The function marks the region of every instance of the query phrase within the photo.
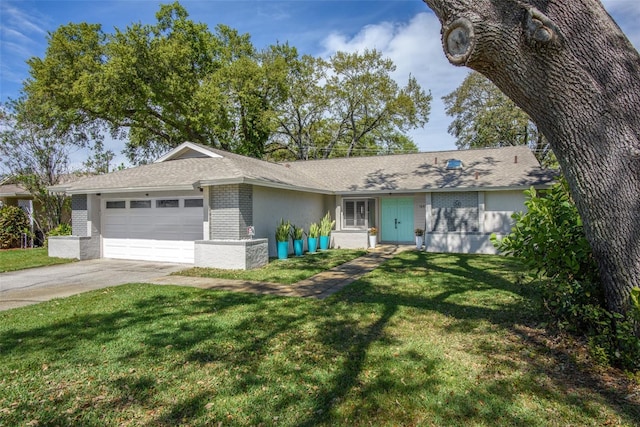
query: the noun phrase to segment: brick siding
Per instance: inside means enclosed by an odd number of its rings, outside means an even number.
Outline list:
[[[88,210],[87,195],[72,195],[71,203],[72,207],[71,221],[72,223],[72,232],[74,236],[89,236],[87,227],[88,217]]]
[[[479,217],[478,196],[478,192],[457,192],[453,193],[432,193],[432,232],[479,232]]]
[[[245,184],[230,184],[211,187],[209,200],[210,212],[210,238],[213,240],[238,240],[248,238],[247,231],[247,227],[253,223],[253,186]]]

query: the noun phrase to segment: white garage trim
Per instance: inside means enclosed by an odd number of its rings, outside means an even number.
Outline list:
[[[103,199],[102,204],[102,257],[109,258],[187,263],[194,263],[194,241],[203,239],[203,197],[198,197],[148,197]]]

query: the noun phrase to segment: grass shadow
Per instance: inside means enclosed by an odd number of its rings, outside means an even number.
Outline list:
[[[327,300],[302,299],[163,286],[125,285],[36,306],[0,313],[0,373],[9,387],[0,393],[0,409],[8,424],[23,424],[35,418],[42,424],[118,425],[127,420],[138,425],[358,425],[365,424],[408,425],[543,425],[557,419],[566,421],[571,408],[579,408],[579,420],[598,419],[597,408],[612,408],[624,425],[640,418],[639,407],[606,387],[593,393],[553,368],[572,361],[531,332],[540,316],[514,280],[519,266],[505,259],[409,252],[397,256]],[[574,374],[590,376],[578,368]]]

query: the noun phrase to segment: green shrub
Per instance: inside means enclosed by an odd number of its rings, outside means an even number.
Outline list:
[[[607,310],[603,290],[590,246],[585,236],[581,219],[569,193],[566,181],[560,181],[541,196],[533,188],[525,192],[527,212],[513,214],[515,224],[510,234],[499,241],[492,235],[493,243],[501,253],[518,257],[536,274],[536,281],[544,306],[558,328],[587,337],[592,355],[602,363],[613,364],[630,369],[640,369],[640,340],[634,332],[635,324],[632,314],[627,318]]]
[[[522,258],[526,265],[538,273],[549,278],[598,282],[597,266],[593,258],[591,248],[584,234],[582,221],[574,204],[570,197],[566,181],[560,181],[540,198],[535,189],[525,190],[527,212],[513,214],[515,224],[510,234],[497,243],[497,247],[502,253]]]
[[[14,206],[5,206],[0,209],[0,249],[17,248],[21,246],[23,235],[25,233],[30,236],[30,224],[28,216],[21,208]]]
[[[72,229],[71,225],[63,223],[64,224],[60,224],[49,232],[48,236],[64,236],[71,235],[72,233]]]

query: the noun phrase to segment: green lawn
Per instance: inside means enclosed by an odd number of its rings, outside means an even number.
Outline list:
[[[175,426],[179,425],[376,426],[424,425],[429,426],[567,426],[636,425],[640,417],[640,402],[587,368],[573,353],[554,344],[536,325],[543,321],[533,310],[534,305],[514,282],[520,266],[502,257],[445,255],[405,252],[330,298],[322,300],[253,295],[177,287],[134,284],[111,288],[0,313],[0,425],[115,425]]]
[[[53,258],[48,256],[47,248],[37,248],[33,249],[20,249],[0,250],[0,273],[5,272],[50,265],[60,264],[72,262],[72,259]]]
[[[362,250],[333,249],[312,254],[306,254],[301,257],[291,257],[285,260],[271,259],[269,263],[262,268],[249,270],[229,270],[198,267],[181,271],[175,274],[183,276],[211,277],[229,279],[235,279],[286,284],[292,284],[366,254],[366,251]]]

